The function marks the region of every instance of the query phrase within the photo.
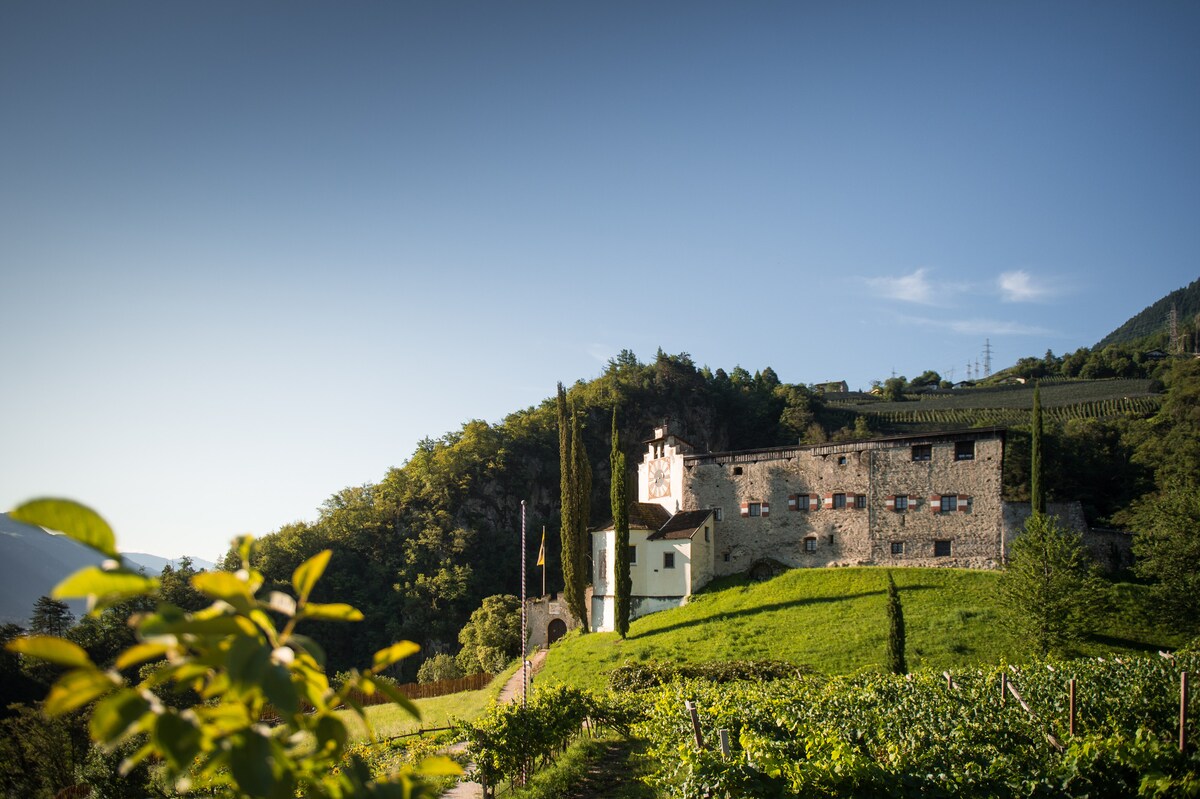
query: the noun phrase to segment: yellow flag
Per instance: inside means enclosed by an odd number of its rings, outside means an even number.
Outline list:
[[[543,533],[536,566],[545,566],[545,527],[543,527]]]

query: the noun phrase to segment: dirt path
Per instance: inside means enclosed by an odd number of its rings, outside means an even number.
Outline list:
[[[482,785],[469,779],[472,767],[468,767],[466,775],[453,788],[442,794],[442,799],[481,799],[484,795]],[[497,702],[503,704],[519,701],[521,697],[523,676],[522,670],[518,670],[505,684],[498,695]],[[530,657],[531,665],[530,673],[531,677],[540,671],[543,666],[547,653],[543,648]],[[463,751],[456,748],[463,745],[458,744],[450,751]]]

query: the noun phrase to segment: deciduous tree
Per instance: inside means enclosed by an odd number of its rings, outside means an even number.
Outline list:
[[[496,673],[502,670],[508,662],[521,653],[521,619],[520,600],[514,595],[495,595],[484,599],[482,605],[472,613],[470,619],[459,634],[459,640],[463,647],[456,659],[459,668],[467,675],[483,672]]]

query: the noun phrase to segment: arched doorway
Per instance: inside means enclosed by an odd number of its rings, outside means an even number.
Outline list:
[[[551,619],[547,629],[547,639],[548,645],[553,643],[563,637],[567,631],[566,623],[561,619]]]

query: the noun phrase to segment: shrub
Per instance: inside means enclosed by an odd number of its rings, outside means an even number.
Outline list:
[[[11,650],[55,663],[67,669],[51,687],[42,709],[54,718],[93,704],[88,725],[91,738],[107,750],[132,742],[136,748],[119,766],[123,774],[157,758],[167,779],[180,792],[194,791],[220,797],[290,798],[298,794],[326,799],[431,796],[421,776],[457,772],[457,766],[443,759],[378,779],[360,757],[346,757],[349,731],[334,710],[345,702],[353,706],[370,730],[368,720],[350,696],[352,690],[384,694],[416,716],[416,708],[380,672],[418,650],[412,642],[400,642],[377,652],[369,670],[353,673],[336,692],[324,672],[324,652],[315,641],[296,632],[297,624],[306,620],[358,621],[363,614],[345,603],[320,604],[308,601],[332,554],[326,549],[295,568],[291,582],[296,596],[274,591],[259,597],[264,577],[251,567],[252,538],[246,535],[235,543],[241,570],[195,573],[190,584],[213,604],[193,613],[160,601],[156,610],[130,618],[138,642],[118,654],[115,667],[121,671],[162,660],[167,662],[132,685],[118,672],[101,670],[78,644],[54,636],[29,636],[8,643]],[[105,565],[85,567],[54,588],[55,598],[86,598],[93,614],[131,597],[156,597],[159,582],[124,566],[111,529],[93,510],[66,500],[37,500],[15,509],[12,518],[59,531],[103,554]],[[153,691],[168,686],[174,691],[194,690],[202,700],[192,706],[176,707],[161,702]],[[279,723],[268,725],[266,712],[273,709]],[[285,620],[281,630],[273,619]]]

